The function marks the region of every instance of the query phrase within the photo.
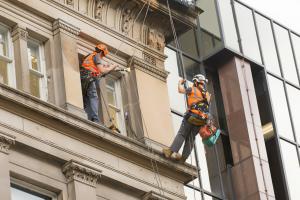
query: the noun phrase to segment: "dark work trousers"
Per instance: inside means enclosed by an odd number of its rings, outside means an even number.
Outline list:
[[[99,108],[99,101],[97,91],[98,86],[99,82],[98,80],[93,80],[89,85],[86,93],[83,97],[84,105],[84,109],[88,116],[88,119],[94,122],[99,122],[98,110]]]
[[[170,148],[171,148],[172,152],[176,152],[177,153],[180,149],[184,141],[186,141],[185,142],[182,154],[182,159],[185,160],[187,159],[191,152],[193,148],[195,140],[195,138],[198,133],[201,126],[196,126],[191,124],[184,118],[183,120],[180,128]]]

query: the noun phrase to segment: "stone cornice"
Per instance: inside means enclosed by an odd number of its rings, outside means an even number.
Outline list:
[[[20,27],[17,25],[13,28],[12,35],[13,41],[18,40],[16,39],[21,39],[27,41],[28,39],[28,33],[26,29],[27,28]]]
[[[66,178],[68,182],[74,181],[78,181],[89,185],[93,187],[96,187],[96,185],[99,181],[100,180],[102,171],[99,170],[94,168],[87,165],[74,160],[71,160],[65,164],[62,169],[62,171]]]
[[[9,149],[11,145],[15,144],[15,137],[4,133],[0,132],[0,152],[7,154],[9,153]]]
[[[153,191],[151,191],[147,193],[142,197],[142,200],[171,200],[171,199],[157,193]]]
[[[113,133],[109,129],[79,117],[59,107],[41,100],[21,91],[12,88],[0,83],[0,107],[4,108],[8,111],[25,118],[38,122],[42,121],[44,126],[54,130],[74,137],[83,142],[90,143],[109,152],[120,157],[129,157],[134,162],[150,170],[152,166],[148,163],[150,158],[156,162],[159,167],[161,173],[176,180],[183,182],[188,182],[194,179],[197,175],[196,169],[192,166],[188,165],[181,165],[167,160],[161,156],[161,152],[154,150],[150,152],[147,146],[135,140],[122,135]],[[68,148],[56,147],[66,152],[70,152]],[[98,161],[88,158],[87,160],[99,165]],[[48,145],[53,145],[53,142],[43,141]],[[83,156],[74,152],[73,154],[80,158]],[[23,133],[22,131],[14,129],[16,131]],[[107,165],[108,170],[112,168]],[[36,141],[41,141],[38,137]]]
[[[132,67],[136,68],[148,74],[165,82],[168,76],[168,72],[165,70],[159,68],[146,62],[146,61],[140,59],[136,57],[132,57],[129,62],[129,66]]]
[[[68,23],[61,19],[57,19],[53,24],[53,31],[55,32],[60,29],[61,29],[70,33],[76,36],[78,36],[80,32],[80,29],[71,24]]]

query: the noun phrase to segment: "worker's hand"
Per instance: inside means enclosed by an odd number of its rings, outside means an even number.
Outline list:
[[[179,85],[180,83],[181,85],[185,83],[187,81],[184,79],[180,79],[179,81]]]

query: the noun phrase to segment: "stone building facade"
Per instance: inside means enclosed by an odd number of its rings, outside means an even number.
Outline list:
[[[165,57],[164,52],[165,44],[172,36],[166,1],[148,0],[0,0],[0,7],[0,72],[1,76],[0,97],[0,200],[14,200],[21,190],[42,199],[72,200],[129,199],[185,199],[183,184],[194,179],[197,173],[193,166],[180,164],[168,161],[161,156],[159,151],[161,146],[168,145],[173,137],[173,128],[171,119],[166,80],[168,73],[164,68]],[[101,120],[105,126],[88,121],[84,112],[79,71],[80,62],[84,56],[91,52],[97,43],[103,43],[108,46],[110,53],[105,61],[116,63],[122,68],[131,68],[131,73],[115,73],[101,81]],[[187,8],[171,1],[171,8],[177,31],[182,32],[196,26],[197,10]],[[121,128],[121,134],[117,134],[105,127],[111,125],[108,114],[114,115],[114,122]],[[109,101],[108,107],[103,101]]]

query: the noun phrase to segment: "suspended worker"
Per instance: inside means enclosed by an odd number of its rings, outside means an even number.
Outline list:
[[[99,101],[97,91],[99,88],[99,79],[102,75],[106,74],[115,69],[118,66],[114,64],[109,65],[104,63],[103,59],[109,52],[106,45],[102,44],[98,44],[93,52],[85,57],[80,68],[80,73],[82,89],[83,95],[84,109],[88,116],[88,119],[94,122],[99,122],[98,109],[99,105]]]
[[[199,131],[202,126],[205,125],[208,119],[209,109],[209,105],[211,96],[207,90],[206,85],[208,81],[203,74],[198,74],[193,77],[192,82],[193,80],[193,85],[187,88],[185,87],[186,81],[182,79],[179,80],[178,87],[178,92],[187,95],[188,109],[183,118],[182,123],[178,132],[170,148],[163,149],[163,153],[166,158],[174,158],[178,161],[184,163],[190,154],[193,148],[194,144],[195,138]],[[183,144],[185,142],[182,154],[182,157],[178,152]],[[172,156],[173,152],[175,154]]]

